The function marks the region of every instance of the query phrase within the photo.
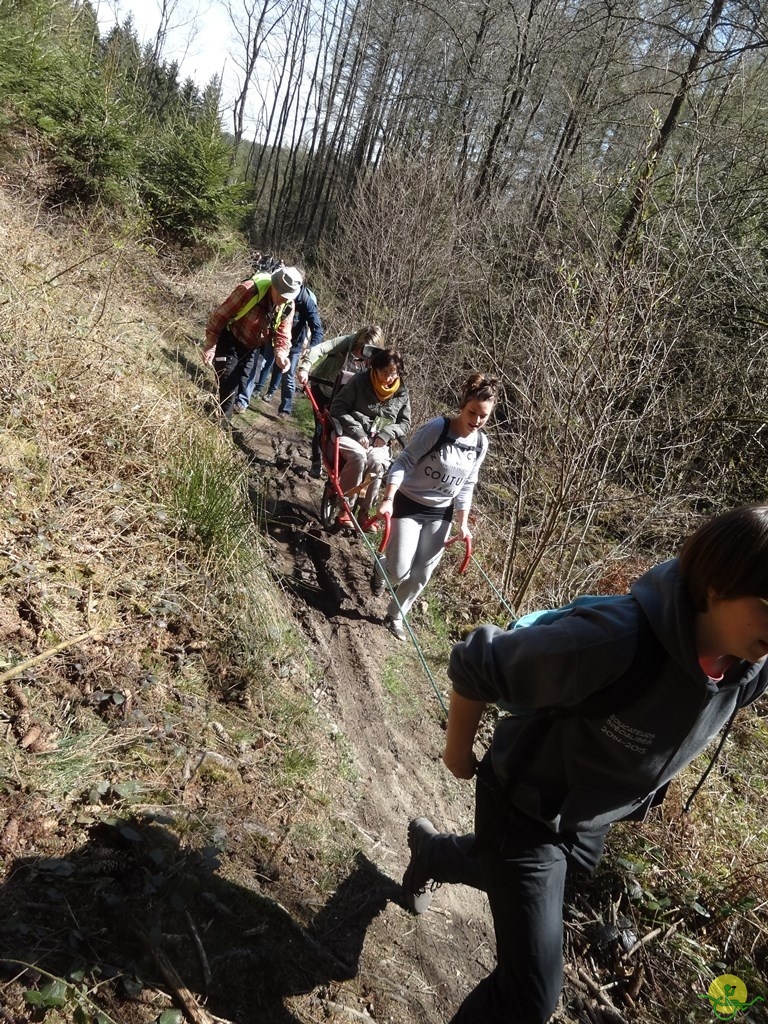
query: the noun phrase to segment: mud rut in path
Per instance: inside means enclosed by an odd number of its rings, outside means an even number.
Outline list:
[[[409,859],[404,835],[408,818],[426,812],[440,829],[465,831],[472,826],[473,787],[450,778],[439,759],[443,736],[440,704],[422,668],[404,683],[417,694],[415,715],[399,716],[380,680],[387,659],[400,654],[402,646],[381,624],[386,598],[372,599],[368,582],[373,558],[362,540],[343,534],[327,534],[319,520],[322,482],[309,478],[309,443],[289,419],[280,419],[262,404],[257,413],[234,419],[234,439],[247,456],[262,495],[266,494],[267,532],[276,567],[290,593],[295,618],[304,633],[318,672],[313,698],[320,713],[345,738],[360,781],[344,789],[350,802],[334,810],[357,830],[363,854],[397,884]],[[466,993],[494,966],[493,930],[484,897],[464,887],[446,887],[437,894],[430,912],[416,920],[391,898],[367,929],[356,984],[370,994],[373,1019],[398,1024],[434,1024],[448,1020]],[[447,684],[443,673],[435,679],[441,689]]]

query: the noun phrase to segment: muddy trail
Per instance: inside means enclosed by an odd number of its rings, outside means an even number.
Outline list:
[[[358,783],[345,788],[347,802],[334,810],[356,830],[363,855],[379,872],[378,890],[380,903],[366,928],[358,954],[357,990],[370,993],[372,1018],[397,1024],[446,1022],[470,988],[492,968],[494,961],[493,932],[483,896],[463,887],[441,889],[428,913],[417,920],[399,905],[399,883],[407,863],[406,824],[411,817],[426,813],[440,829],[466,831],[472,827],[473,786],[453,779],[441,764],[444,712],[439,698],[410,645],[398,641],[381,625],[387,598],[372,598],[369,581],[374,556],[362,538],[346,531],[329,534],[320,523],[320,501],[324,482],[309,477],[310,446],[291,418],[278,418],[274,407],[253,401],[258,408],[234,419],[233,439],[247,457],[264,507],[265,537],[272,554],[275,574],[289,594],[292,608],[318,670],[313,699],[333,734],[344,737],[355,767]],[[394,699],[383,678],[395,674],[405,702]],[[434,677],[445,701],[449,690],[444,671]],[[351,919],[338,924],[351,935],[358,932]]]

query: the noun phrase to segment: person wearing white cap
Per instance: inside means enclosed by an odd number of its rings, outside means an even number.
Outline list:
[[[213,366],[218,379],[220,411],[226,420],[231,419],[240,384],[246,382],[253,362],[262,346],[270,345],[274,347],[276,365],[283,370],[289,367],[294,301],[302,286],[302,278],[296,267],[282,267],[271,273],[259,273],[238,285],[227,298],[209,315],[203,358],[206,364]]]

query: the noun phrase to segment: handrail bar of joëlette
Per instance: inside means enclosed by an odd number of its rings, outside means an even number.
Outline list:
[[[465,554],[458,570],[459,574],[464,574],[472,558],[472,537],[468,535],[463,538],[463,542],[465,546]],[[462,540],[461,535],[457,534],[452,537],[449,537],[444,546],[447,548],[457,541]]]

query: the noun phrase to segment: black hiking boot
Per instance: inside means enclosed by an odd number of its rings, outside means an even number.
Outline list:
[[[374,569],[370,579],[370,586],[371,592],[374,597],[379,597],[385,592],[385,581],[381,573]]]
[[[431,904],[432,893],[441,885],[433,880],[427,867],[424,847],[427,840],[439,834],[427,817],[418,817],[408,822],[407,839],[412,856],[403,876],[402,885],[404,905],[415,915],[424,914]]]

